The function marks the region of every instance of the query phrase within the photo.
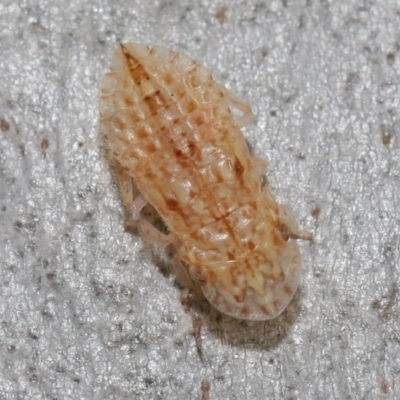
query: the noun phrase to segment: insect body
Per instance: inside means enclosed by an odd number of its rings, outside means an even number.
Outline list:
[[[182,283],[195,290],[200,288],[211,304],[226,314],[243,319],[262,320],[274,318],[284,310],[297,288],[301,269],[301,262],[298,247],[291,237],[312,238],[310,233],[298,230],[296,222],[286,208],[277,204],[266,188],[262,189],[263,162],[251,156],[239,128],[253,120],[250,107],[214,81],[207,69],[184,55],[159,46],[150,47],[132,43],[120,45],[113,55],[110,70],[104,77],[100,105],[101,130],[105,140],[110,161],[114,167],[125,207],[135,217],[147,202],[151,203],[166,223],[170,232],[168,236],[161,234],[145,220],[139,218],[139,226],[147,236],[165,245],[173,242],[177,249],[173,264]],[[243,116],[235,121],[230,107],[243,111]],[[133,199],[132,180],[142,194]]]

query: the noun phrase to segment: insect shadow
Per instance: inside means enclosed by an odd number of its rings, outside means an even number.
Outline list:
[[[203,313],[203,328],[208,330],[227,344],[240,348],[247,349],[251,348],[265,350],[271,349],[277,346],[291,331],[292,327],[299,315],[301,310],[301,306],[302,292],[300,288],[296,292],[290,303],[283,313],[274,319],[261,321],[241,320],[225,315],[214,309],[216,314],[216,318],[213,314],[213,310],[209,313]],[[210,309],[214,307],[209,305]]]

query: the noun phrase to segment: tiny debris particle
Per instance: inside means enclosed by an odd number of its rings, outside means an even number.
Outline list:
[[[10,128],[10,125],[8,121],[3,118],[0,118],[0,128],[3,132],[7,132]]]
[[[202,357],[202,350],[203,352],[202,343],[201,330],[202,322],[200,317],[193,314],[192,315],[192,316],[193,335],[195,339],[197,353]]]
[[[381,382],[381,392],[385,394],[387,394],[389,391],[389,387],[388,383],[386,379],[382,379]]]
[[[383,131],[381,135],[382,143],[386,146],[388,146],[390,144],[392,136],[389,132],[385,131],[384,132]]]
[[[318,220],[320,215],[321,211],[320,207],[317,206],[315,207],[311,210],[311,214],[314,219]]]
[[[16,349],[15,345],[11,345],[8,347],[8,351],[11,353],[14,353]]]
[[[393,64],[395,61],[395,54],[390,52],[390,53],[387,54],[386,59],[389,64]]]
[[[106,144],[107,154],[115,174],[130,224],[135,223],[147,238],[161,246],[173,245],[177,251],[173,259],[173,266],[179,281],[198,296],[203,295],[217,310],[236,318],[252,320],[265,320],[277,317],[287,306],[297,289],[300,277],[301,265],[300,253],[294,238],[312,240],[312,233],[300,230],[287,206],[278,204],[263,183],[264,162],[250,154],[240,128],[252,122],[253,118],[250,106],[215,81],[207,69],[187,56],[160,46],[151,47],[135,43],[123,43],[114,52],[110,70],[104,75],[100,105],[101,131]],[[168,234],[160,231],[140,213],[148,202],[156,210],[168,228]],[[201,356],[201,319],[193,318],[194,334],[198,351]],[[216,15],[221,23],[226,20],[226,8],[221,8]],[[235,120],[232,110],[240,111],[243,115]]]
[[[41,148],[44,154],[45,153],[46,153],[47,148],[48,150],[49,144],[49,140],[46,138],[44,138],[41,142]]]
[[[202,400],[209,400],[210,398],[209,393],[210,395],[210,383],[208,380],[204,380],[201,382],[201,386]]]
[[[48,273],[46,276],[49,281],[54,281],[55,277],[55,274],[53,273]]]
[[[218,9],[215,15],[215,16],[221,24],[222,24],[228,20],[227,12],[227,8],[225,7],[220,7],[222,8]]]

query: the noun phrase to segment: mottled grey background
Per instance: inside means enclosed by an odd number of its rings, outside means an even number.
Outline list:
[[[289,399],[394,399],[400,397],[400,311],[399,302],[400,176],[399,127],[400,93],[400,1],[313,0],[241,1],[114,1],[21,1],[1,0],[0,11],[0,399],[202,399]],[[101,79],[107,68],[113,51],[121,40],[161,44],[186,53],[208,67],[218,80],[251,104],[259,120],[243,131],[255,153],[269,160],[268,183],[279,201],[290,205],[301,226],[315,232],[315,243],[300,243],[304,264],[300,289],[284,314],[272,322],[258,323],[238,321],[225,317],[215,324],[206,313],[200,314],[201,330],[197,318],[180,304],[180,291],[169,268],[169,255],[152,248],[137,235],[124,231],[122,206],[108,166],[102,155],[98,131],[98,102]]]

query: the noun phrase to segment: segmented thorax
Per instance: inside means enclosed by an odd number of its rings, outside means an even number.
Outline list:
[[[183,260],[189,264],[191,273],[203,286],[204,293],[215,306],[228,314],[243,318],[264,319],[273,317],[282,306],[273,306],[266,292],[277,282],[287,282],[285,257],[281,254],[287,247],[291,252],[290,263],[299,265],[297,247],[293,243],[288,248],[286,240],[279,240],[280,225],[278,207],[272,197],[261,192],[261,178],[256,171],[241,132],[234,122],[227,97],[222,87],[215,82],[207,70],[186,56],[158,46],[150,47],[131,43],[122,45],[114,53],[110,70],[104,77],[100,107],[101,126],[111,161],[118,162],[134,180],[139,190],[161,215],[171,232],[184,244],[180,252]],[[297,278],[286,283],[289,300],[297,285]],[[261,296],[260,306],[252,313],[254,299]],[[275,238],[275,244],[268,242]]]

